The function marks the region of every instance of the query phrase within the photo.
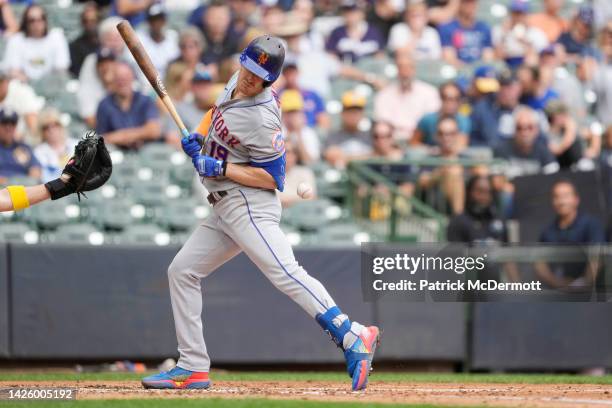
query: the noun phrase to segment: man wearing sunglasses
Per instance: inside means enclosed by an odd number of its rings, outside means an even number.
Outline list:
[[[11,177],[24,176],[28,176],[39,180],[41,176],[41,170],[40,165],[33,153],[31,147],[16,140],[16,128],[18,120],[18,114],[11,110],[5,108],[0,110],[0,182]]]

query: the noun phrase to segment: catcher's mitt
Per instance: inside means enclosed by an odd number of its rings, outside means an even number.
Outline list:
[[[104,143],[104,139],[96,134],[95,131],[89,131],[85,136],[77,145],[73,156],[65,167],[60,178],[51,181],[45,184],[50,193],[53,200],[61,198],[72,193],[77,193],[80,199],[81,194],[86,191],[91,191],[101,186],[110,178],[112,171],[112,162],[108,151]]]

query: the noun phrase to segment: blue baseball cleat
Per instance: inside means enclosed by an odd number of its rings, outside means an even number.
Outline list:
[[[347,370],[352,379],[352,387],[353,391],[358,391],[366,388],[368,381],[368,377],[372,368],[372,361],[376,348],[380,342],[380,331],[378,327],[374,326],[370,326],[364,328],[358,338],[350,348],[346,349],[344,353],[347,363]]]
[[[144,388],[151,389],[206,389],[210,387],[211,383],[208,376],[208,372],[198,372],[186,370],[176,366],[168,371],[163,372],[143,378],[141,382]]]

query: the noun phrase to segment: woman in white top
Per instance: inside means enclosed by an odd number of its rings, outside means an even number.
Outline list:
[[[427,6],[424,0],[407,0],[406,8],[404,14],[404,22],[397,23],[391,29],[388,42],[388,48],[392,51],[407,48],[411,50],[414,58],[418,60],[429,59],[437,59],[441,58],[441,44],[438,32],[433,28],[427,25],[428,18],[427,13]]]
[[[40,163],[42,170],[42,179],[43,183],[47,182],[60,176],[62,170],[73,153],[76,143],[76,141],[66,136],[66,131],[60,120],[60,113],[54,108],[45,108],[39,115],[39,126],[42,137],[43,143],[38,146],[34,149],[34,154]]]
[[[37,80],[54,71],[67,71],[70,64],[70,58],[68,44],[62,30],[55,28],[49,28],[45,11],[41,6],[31,5],[24,11],[19,32],[11,36],[8,41],[3,63],[13,76],[25,80]]]

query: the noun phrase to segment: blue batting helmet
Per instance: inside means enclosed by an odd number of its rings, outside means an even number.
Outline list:
[[[240,56],[240,62],[242,66],[265,81],[270,84],[276,80],[280,74],[283,66],[285,55],[285,50],[282,41],[276,37],[264,35],[256,38],[244,49]]]

